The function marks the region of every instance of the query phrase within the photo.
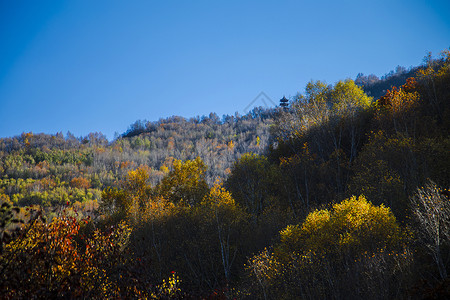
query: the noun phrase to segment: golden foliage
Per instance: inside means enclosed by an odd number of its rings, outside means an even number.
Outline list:
[[[224,206],[228,206],[230,207],[235,205],[235,202],[230,193],[223,187],[220,184],[216,183],[210,191],[203,199],[201,203],[202,205],[206,205],[219,207]]]
[[[362,253],[366,251],[376,251],[387,248],[393,249],[402,243],[401,232],[394,216],[389,208],[382,206],[375,206],[366,200],[364,196],[355,197],[355,196],[333,205],[331,211],[326,209],[314,211],[307,216],[300,228],[298,225],[288,227],[280,232],[281,240],[280,244],[275,251],[285,256],[288,252],[315,253],[330,254],[339,252],[352,253]]]
[[[198,157],[194,160],[188,160],[184,161],[178,160],[173,160],[173,168],[162,180],[157,189],[159,195],[175,203],[183,203],[186,205],[193,205],[200,202],[209,189],[205,177],[205,173],[207,168],[203,161]]]

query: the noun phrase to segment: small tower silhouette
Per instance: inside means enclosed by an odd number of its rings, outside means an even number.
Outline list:
[[[289,104],[288,102],[290,101],[288,100],[284,95],[282,99],[280,99],[280,107],[287,108]]]

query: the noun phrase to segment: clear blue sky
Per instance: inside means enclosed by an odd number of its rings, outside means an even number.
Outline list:
[[[244,113],[244,109],[260,92],[264,92],[276,102],[284,95],[292,96],[301,91],[309,80],[324,80],[331,84],[340,79],[353,78],[360,72],[381,76],[400,65],[407,67],[420,64],[429,50],[436,54],[450,46],[450,1],[416,0],[336,1],[198,1],[104,0],[40,1],[0,0],[0,137],[13,136],[27,131],[51,133],[71,131],[77,136],[99,131],[112,138],[115,132],[123,133],[136,119],[155,120],[173,115],[188,117],[216,112],[220,117],[224,114]]]

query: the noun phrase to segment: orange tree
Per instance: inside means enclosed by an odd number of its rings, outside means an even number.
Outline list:
[[[2,298],[18,298],[41,297],[45,298],[64,297],[114,297],[121,293],[119,285],[113,280],[112,275],[121,277],[120,267],[125,261],[124,252],[131,230],[125,223],[121,223],[104,231],[96,230],[88,236],[82,234],[80,230],[84,224],[89,223],[88,219],[79,220],[66,214],[60,217],[55,218],[48,223],[39,211],[21,230],[17,237],[5,245],[0,257],[0,293]]]

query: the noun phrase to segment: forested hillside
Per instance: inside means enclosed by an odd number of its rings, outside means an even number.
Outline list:
[[[355,80],[355,84],[363,88],[364,92],[369,96],[373,97],[374,99],[378,99],[386,94],[386,92],[394,87],[398,87],[404,84],[408,78],[413,77],[423,66],[406,69],[405,67],[397,66],[396,69],[389,72],[380,78],[373,74],[367,76],[362,73],[358,74]]]
[[[102,188],[117,185],[129,171],[143,165],[148,166],[151,173],[150,183],[154,184],[158,183],[172,166],[174,159],[183,160],[194,159],[199,156],[208,167],[205,175],[208,183],[213,184],[216,179],[225,178],[233,164],[242,154],[249,151],[260,154],[267,149],[269,141],[269,126],[275,113],[275,109],[266,109],[256,108],[245,116],[224,116],[222,121],[214,114],[187,120],[181,117],[173,117],[153,122],[136,121],[127,132],[112,142],[108,142],[105,136],[100,133],[92,133],[85,137],[77,138],[69,133],[65,136],[61,133],[54,135],[26,133],[16,137],[0,139],[1,179],[2,197],[21,206],[35,204],[46,206],[65,203],[83,203],[92,199],[97,206]]]
[[[313,80],[285,106],[273,108],[257,108],[245,115],[219,117],[215,114],[188,119],[176,116],[152,122],[138,121],[110,143],[100,132],[79,138],[72,135],[24,133],[20,136],[0,139],[0,298],[32,298],[245,299],[390,299],[394,298],[441,299],[450,297],[450,154],[450,54],[447,50],[439,59],[427,58],[423,66],[407,70],[400,68],[381,79],[361,74],[354,80],[346,79],[332,85]]]

